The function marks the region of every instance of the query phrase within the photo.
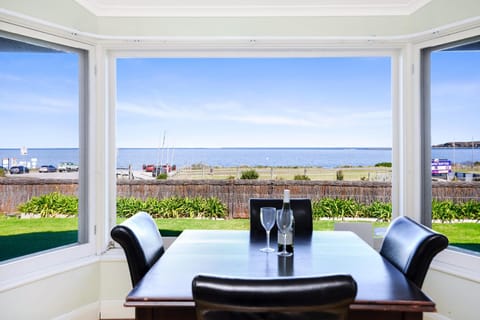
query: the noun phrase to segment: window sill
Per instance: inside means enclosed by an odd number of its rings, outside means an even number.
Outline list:
[[[479,283],[480,283],[480,256],[463,252],[459,250],[449,248],[439,253],[432,263],[431,268],[438,271],[442,272],[461,278]]]
[[[20,286],[62,273],[71,270],[85,266],[98,261],[98,257],[94,253],[93,246],[88,244],[78,245],[57,249],[36,255],[19,258],[0,265],[0,292],[6,291]]]

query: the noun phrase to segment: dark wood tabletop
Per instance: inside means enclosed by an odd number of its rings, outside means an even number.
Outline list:
[[[335,274],[351,274],[358,283],[358,292],[355,302],[351,307],[351,319],[422,319],[422,312],[435,312],[435,304],[417,287],[406,279],[403,274],[352,232],[336,231],[315,231],[310,239],[295,239],[295,252],[292,258],[279,257],[274,253],[265,254],[258,249],[265,246],[265,241],[250,241],[249,231],[215,230],[185,230],[176,240],[163,256],[127,296],[125,306],[136,307],[136,319],[154,319],[165,312],[179,319],[195,318],[191,286],[192,280],[196,274],[205,273],[220,275],[248,277],[268,277],[305,276]]]

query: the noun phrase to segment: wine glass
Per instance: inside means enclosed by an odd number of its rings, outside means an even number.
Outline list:
[[[283,236],[284,238],[284,242],[283,251],[279,252],[278,255],[281,256],[285,257],[292,256],[292,253],[286,251],[287,241],[287,232],[288,232],[292,225],[292,217],[291,210],[278,210],[277,213],[277,218],[276,220],[278,229]]]
[[[260,251],[265,252],[272,252],[276,251],[274,249],[270,247],[270,232],[273,227],[275,223],[276,217],[276,208],[272,207],[262,207],[260,210],[260,217],[261,223],[263,227],[266,231],[267,245],[267,247],[260,249]]]

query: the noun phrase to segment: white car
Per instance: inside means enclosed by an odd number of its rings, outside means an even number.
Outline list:
[[[79,169],[78,165],[77,165],[72,162],[61,162],[58,166],[58,171],[61,172],[65,172],[78,171]]]

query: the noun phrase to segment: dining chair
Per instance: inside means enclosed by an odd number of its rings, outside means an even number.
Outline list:
[[[363,240],[373,248],[374,243],[373,238],[373,224],[369,222],[338,222],[334,224],[334,231],[352,231]]]
[[[426,274],[433,259],[437,254],[448,246],[448,237],[434,231],[427,227],[422,225],[407,217],[402,216],[395,219],[390,225],[387,230],[379,253],[405,274],[407,278],[413,282],[420,288],[422,287]]]
[[[256,278],[232,278],[210,275],[196,275],[192,282],[192,292],[195,303],[197,320],[242,320],[250,319],[289,320],[338,320],[347,319],[349,306],[354,301],[357,291],[357,284],[351,275],[332,275],[312,277]]]
[[[127,219],[120,224],[113,227],[111,233],[112,239],[119,243],[122,247],[125,253],[127,259],[132,285],[135,286],[140,280],[164,253],[163,239],[153,218],[147,212],[139,212]]]
[[[313,229],[312,214],[312,205],[310,199],[302,198],[298,198],[296,199],[290,199],[290,204],[294,215],[295,223],[295,238],[307,238],[311,237]],[[281,209],[283,204],[283,199],[255,198],[251,198],[249,201],[250,215],[250,238],[257,240],[264,240],[266,235],[265,230],[261,225],[260,216],[260,207],[274,207],[277,209]],[[275,224],[270,233],[271,239],[276,239],[277,231],[277,227]]]

